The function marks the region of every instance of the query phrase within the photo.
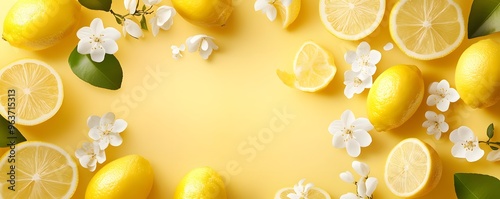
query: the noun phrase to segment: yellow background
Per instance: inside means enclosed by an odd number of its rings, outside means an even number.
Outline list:
[[[106,148],[107,162],[129,154],[140,154],[150,161],[155,172],[154,184],[149,198],[172,198],[177,184],[186,173],[196,167],[211,166],[226,177],[228,199],[260,199],[273,198],[276,191],[283,187],[291,187],[303,178],[326,190],[334,198],[339,198],[342,194],[355,191],[355,186],[341,181],[338,176],[343,171],[352,171],[351,162],[356,160],[368,163],[371,168],[370,176],[378,178],[380,183],[374,194],[375,198],[395,198],[385,184],[383,171],[386,158],[392,147],[405,138],[417,137],[433,146],[441,157],[444,166],[442,179],[436,189],[423,198],[454,198],[453,174],[457,172],[476,172],[500,177],[499,163],[488,162],[485,158],[490,149],[485,145],[480,145],[486,152],[485,157],[474,163],[452,157],[448,133],[462,125],[468,126],[484,141],[486,128],[491,123],[498,125],[500,104],[486,109],[476,110],[469,108],[461,101],[452,104],[449,111],[445,113],[450,129],[439,141],[426,134],[421,125],[425,120],[424,111],[438,109],[426,105],[427,91],[422,104],[411,120],[399,128],[388,132],[370,131],[374,142],[363,150],[358,158],[349,157],[344,149],[336,149],[331,144],[332,136],[327,130],[330,123],[339,119],[342,112],[349,108],[358,117],[367,117],[365,101],[368,91],[349,100],[344,96],[343,73],[351,67],[342,59],[346,50],[354,50],[360,41],[342,41],[331,34],[322,26],[318,11],[318,1],[303,0],[301,11],[296,21],[287,29],[282,29],[279,21],[271,22],[261,13],[253,10],[254,0],[234,0],[234,11],[225,28],[204,28],[191,25],[177,15],[171,29],[153,37],[151,32],[145,32],[145,37],[136,40],[129,36],[118,39],[119,50],[115,55],[120,61],[124,71],[123,87],[116,91],[97,88],[85,83],[72,73],[67,62],[69,54],[78,43],[75,33],[56,46],[39,52],[30,52],[14,48],[4,41],[0,41],[0,67],[22,58],[35,58],[46,62],[55,68],[63,80],[65,96],[62,107],[52,119],[35,127],[18,127],[28,140],[39,140],[57,144],[72,154],[84,141],[88,141],[86,121],[90,115],[102,115],[110,110],[127,121],[130,126],[121,134],[125,142],[121,146]],[[325,90],[315,93],[307,93],[286,87],[275,74],[276,69],[292,65],[295,53],[304,42],[309,40],[318,43],[334,56],[338,70],[334,79]],[[394,64],[413,64],[418,66],[424,75],[426,89],[431,82],[447,79],[454,88],[454,70],[458,58],[465,48],[479,39],[465,40],[459,48],[447,57],[431,61],[420,61],[409,58],[396,47],[388,52],[381,48],[391,40],[388,31],[388,15],[395,1],[389,0],[383,22],[375,32],[363,40],[383,54],[375,76]],[[185,52],[181,60],[173,60],[169,46],[183,44],[187,38],[196,34],[206,34],[214,37],[220,49],[214,52],[207,62],[196,53]],[[88,26],[93,18],[101,16],[106,27],[121,28],[109,13],[84,9],[79,27]],[[87,183],[94,174],[79,166],[79,185],[74,198],[83,198]],[[0,24],[8,11],[15,1],[3,1],[0,10]],[[460,1],[466,22],[472,1]],[[123,13],[123,1],[116,0],[113,8]],[[171,5],[170,1],[164,0],[160,5]],[[289,115],[284,118],[279,117],[284,113]]]

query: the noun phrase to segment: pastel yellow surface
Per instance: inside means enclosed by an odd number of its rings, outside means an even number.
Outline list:
[[[349,100],[344,96],[343,73],[350,67],[342,57],[347,50],[354,50],[359,43],[339,40],[324,28],[319,17],[317,1],[303,0],[301,11],[296,21],[285,31],[279,21],[271,22],[262,13],[253,11],[253,0],[234,0],[234,11],[226,27],[209,29],[191,25],[177,15],[170,30],[161,32],[156,38],[149,31],[139,41],[128,36],[118,40],[119,50],[116,54],[124,69],[124,80],[121,90],[112,91],[94,87],[80,80],[71,70],[67,62],[68,57],[78,41],[75,33],[57,46],[38,52],[30,52],[14,48],[4,41],[0,40],[0,68],[20,58],[34,58],[47,62],[57,70],[63,80],[65,95],[63,105],[55,117],[40,125],[32,127],[19,127],[29,140],[47,141],[59,145],[71,154],[85,141],[89,140],[86,122],[89,115],[102,115],[110,110],[130,124],[122,135],[124,142],[121,146],[106,148],[107,162],[131,154],[140,154],[150,161],[155,173],[154,185],[149,199],[172,199],[177,184],[186,173],[196,167],[209,166],[219,171],[226,179],[229,199],[260,199],[273,198],[276,191],[284,187],[291,187],[302,178],[324,189],[335,199],[348,192],[355,192],[355,187],[340,180],[339,174],[344,171],[353,171],[350,163],[354,160],[366,162],[371,166],[371,176],[378,178],[380,183],[374,194],[376,198],[395,198],[383,181],[385,160],[391,149],[404,138],[417,137],[434,147],[443,161],[443,176],[437,188],[424,198],[454,198],[453,174],[457,172],[476,172],[500,177],[499,163],[492,163],[483,158],[474,164],[451,156],[452,144],[448,138],[450,132],[462,125],[468,125],[481,140],[486,140],[485,129],[491,122],[499,126],[500,104],[486,109],[476,110],[466,107],[462,101],[453,104],[445,114],[451,130],[438,140],[426,134],[421,124],[425,121],[424,112],[438,109],[426,105],[427,89],[431,82],[447,79],[454,88],[454,69],[461,52],[478,39],[465,40],[459,48],[447,57],[432,61],[420,61],[409,58],[396,47],[390,51],[384,51],[382,46],[391,41],[388,31],[388,14],[395,1],[389,0],[383,22],[375,32],[363,40],[383,54],[375,78],[388,67],[398,64],[413,64],[418,66],[424,75],[426,90],[424,101],[414,116],[403,126],[388,132],[370,131],[374,142],[363,150],[358,158],[349,157],[344,149],[336,149],[331,144],[332,136],[327,130],[330,123],[339,119],[344,110],[351,109],[357,117],[367,117],[366,104],[367,91]],[[278,68],[292,65],[295,53],[304,42],[310,40],[318,43],[334,56],[338,70],[334,79],[325,90],[317,93],[305,93],[288,87],[281,82],[274,71]],[[220,49],[214,52],[207,62],[197,54],[185,52],[181,60],[173,60],[169,46],[183,44],[187,38],[196,34],[206,34],[214,37]],[[106,25],[122,30],[109,13],[83,9],[83,17],[78,27],[88,26],[93,18],[101,17]],[[87,183],[94,174],[79,166],[80,182],[74,198],[83,198]],[[15,1],[3,1],[0,10],[0,24],[8,11]],[[457,1],[462,8],[466,21],[473,0]],[[123,13],[123,1],[114,1],[113,7]],[[485,145],[481,145],[487,154],[491,150]],[[500,39],[500,34],[488,37]],[[172,5],[166,0],[161,5]]]

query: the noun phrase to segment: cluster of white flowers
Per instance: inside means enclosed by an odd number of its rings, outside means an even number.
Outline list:
[[[164,30],[169,30],[173,22],[173,18],[176,14],[176,10],[172,7],[168,6],[161,6],[157,8],[154,17],[150,19],[150,22],[152,30],[152,34],[156,37],[159,32],[160,28]],[[134,38],[138,38],[143,36],[142,28],[133,20],[129,18],[125,18],[125,20],[123,23],[123,33],[124,35],[128,34]],[[126,10],[128,10],[130,15],[134,15],[137,12],[138,2],[137,0],[124,0],[124,5]],[[161,0],[143,0],[144,5],[150,7],[154,6],[161,2]]]
[[[270,21],[274,21],[275,20],[277,16],[277,12],[278,12],[275,6],[276,0],[257,0],[254,4],[254,10],[257,11],[262,11],[267,17]],[[293,0],[282,0],[281,2],[283,6],[287,7],[291,5],[292,1]]]
[[[367,132],[374,128],[374,127],[367,118],[356,118],[351,110],[345,110],[342,114],[341,119],[333,121],[329,126],[328,130],[333,136],[332,144],[336,148],[346,148],[348,154],[352,157],[358,157],[361,152],[361,147],[366,147],[370,145],[372,141],[371,135]]]
[[[361,42],[358,46],[356,51],[347,51],[344,56],[346,62],[351,65],[351,70],[347,70],[344,74],[344,83],[346,86],[344,92],[345,96],[350,99],[355,95],[353,94],[359,94],[363,92],[365,88],[371,88],[373,81],[373,77],[372,77],[375,73],[377,68],[376,65],[380,62],[381,58],[381,54],[379,51],[370,49],[370,45],[366,42]]]
[[[339,175],[342,180],[348,183],[351,183],[357,186],[356,193],[349,192],[341,196],[340,199],[363,199],[367,198],[369,199],[373,198],[373,194],[378,184],[377,178],[369,177],[370,169],[368,165],[362,162],[356,161],[352,161],[352,167],[356,173],[362,177],[356,182],[352,173],[348,171],[343,172]]]
[[[429,90],[429,95],[427,99],[427,106],[436,106],[441,112],[445,112],[449,109],[450,103],[458,101],[460,97],[458,93],[455,89],[450,87],[449,81],[443,79],[439,82],[434,82],[430,85]],[[445,116],[442,114],[438,114],[433,111],[428,111],[424,114],[427,120],[422,125],[422,127],[427,128],[427,135],[433,135],[438,141],[440,138],[442,133],[446,133],[449,129],[449,125],[445,121]]]
[[[304,186],[303,184],[305,180],[306,179],[301,179],[293,188],[295,193],[291,193],[287,194],[287,197],[290,199],[303,199],[308,197],[308,193],[310,189],[314,186],[312,183],[309,183]]]
[[[127,127],[127,123],[124,119],[119,119],[115,120],[115,116],[113,112],[108,112],[101,117],[95,116],[90,116],[87,121],[87,125],[90,129],[88,135],[94,141],[90,142],[84,142],[81,147],[75,151],[75,155],[79,160],[82,167],[89,169],[92,173],[96,169],[97,163],[102,164],[106,159],[105,149],[110,145],[115,146],[121,145],[123,141],[120,135]]]
[[[213,42],[214,38],[207,35],[199,34],[200,35],[195,35],[190,37],[185,41],[186,45],[182,44],[180,46],[172,45],[171,48],[172,52],[172,56],[174,59],[178,59],[182,57],[183,57],[182,52],[185,51],[187,45],[187,50],[190,52],[194,52],[199,51],[200,56],[204,59],[207,60],[213,51],[218,49],[218,46]]]

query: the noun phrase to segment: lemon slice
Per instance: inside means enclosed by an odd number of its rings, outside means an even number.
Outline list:
[[[331,199],[330,195],[327,192],[320,188],[316,187],[312,187],[308,192],[307,198],[310,199]],[[292,188],[281,188],[276,194],[274,199],[288,199],[290,198],[286,196],[291,193],[295,193],[294,189]]]
[[[461,43],[465,36],[465,27],[462,12],[460,6],[452,0],[400,0],[393,8],[391,12],[389,24],[390,32],[392,38],[399,48],[406,54],[411,57],[422,60],[430,60],[446,56],[456,49]]]
[[[385,12],[386,0],[320,0],[319,9],[320,17],[324,26],[334,35],[339,38],[346,40],[359,40],[371,34],[380,24],[383,18]]]
[[[47,64],[37,60],[24,59],[10,64],[0,70],[0,114],[5,118],[15,118],[17,124],[26,125],[30,126],[39,124],[53,117],[62,105],[63,97],[63,88],[61,78],[54,69]]]
[[[291,4],[289,6],[285,7],[282,2],[282,0],[276,0],[274,4],[282,20],[282,24],[283,28],[287,28],[292,22],[294,22],[298,15],[300,11],[301,5],[301,0],[291,0]]]
[[[333,58],[322,48],[314,42],[308,41],[303,44],[295,57],[293,68],[293,72],[284,71],[279,69],[277,71],[278,76],[286,85],[308,92],[314,92],[324,88],[328,85],[335,75],[337,69],[333,62]]]
[[[78,180],[78,172],[76,164],[69,154],[61,148],[53,144],[35,141],[26,141],[15,146],[15,150],[7,151],[0,160],[0,188],[0,198],[29,198],[33,199],[60,198],[71,198],[77,188]]]
[[[409,138],[402,141],[393,148],[388,157],[385,168],[385,181],[391,192],[399,197],[412,198],[423,196],[436,187],[440,180],[442,172],[442,163],[436,151],[432,147],[416,138]]]

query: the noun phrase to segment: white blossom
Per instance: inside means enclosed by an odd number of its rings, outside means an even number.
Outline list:
[[[436,105],[439,110],[443,112],[447,111],[451,102],[457,102],[460,97],[458,93],[455,89],[451,88],[448,82],[448,81],[443,79],[439,83],[437,82],[433,82],[429,88],[429,92],[430,96],[427,99],[427,104],[428,106],[432,106]]]
[[[361,151],[361,147],[366,147],[370,145],[372,141],[371,135],[367,132],[374,128],[373,126],[367,118],[360,118],[356,119],[352,111],[346,109],[341,116],[341,120],[336,120],[332,122],[329,126],[328,130],[333,136],[332,143],[334,147],[339,148],[346,148],[348,154],[353,157],[358,157]]]
[[[143,33],[141,28],[137,23],[130,19],[126,18],[123,23],[123,31],[122,31],[125,37],[127,33],[128,34],[137,39],[143,36]]]
[[[256,0],[256,1],[254,4],[254,10],[256,11],[260,11],[265,14],[270,21],[274,21],[276,19],[277,13],[279,11],[277,11],[275,3],[276,3],[276,0]],[[282,0],[281,2],[284,7],[287,7],[291,5],[292,1],[293,0]]]
[[[87,123],[89,128],[91,128],[89,132],[89,137],[98,142],[100,149],[103,150],[107,148],[110,143],[113,146],[117,146],[121,145],[123,141],[120,135],[120,133],[124,131],[127,127],[127,123],[124,119],[119,119],[115,120],[115,116],[112,112],[108,112],[101,117],[95,116],[89,116]]]
[[[213,38],[209,36],[200,34],[201,35],[196,35],[188,38],[186,41],[186,45],[189,52],[192,52],[199,51],[199,53],[203,59],[208,59],[211,54],[213,50],[217,50],[218,46],[213,42]]]
[[[454,144],[451,151],[452,155],[457,158],[465,158],[469,162],[474,162],[480,159],[484,155],[484,151],[479,146],[478,139],[475,135],[471,129],[465,126],[462,126],[457,129],[451,132],[449,138]]]
[[[350,183],[354,183],[355,181],[353,176],[351,172],[347,171],[343,172],[338,176],[345,182]]]
[[[179,58],[183,57],[182,53],[185,49],[185,45],[183,44],[179,45],[181,46],[172,45],[171,47],[172,53],[172,57],[177,60],[177,59],[181,59]]]
[[[105,54],[115,54],[118,50],[118,44],[114,41],[120,38],[120,32],[113,28],[112,27],[104,28],[102,20],[100,18],[96,18],[91,22],[90,27],[83,27],[77,31],[77,36],[80,40],[78,44],[77,49],[78,53],[83,54],[90,54],[92,61],[97,62],[101,62],[104,60]]]
[[[344,54],[344,58],[347,63],[351,65],[352,71],[356,72],[360,72],[360,78],[363,79],[367,78],[369,76],[373,76],[376,71],[376,64],[380,63],[381,58],[381,54],[379,51],[370,49],[370,45],[366,42],[361,42],[358,46],[356,51],[348,51]]]
[[[355,94],[359,94],[363,92],[366,88],[371,88],[372,84],[372,76],[366,76],[364,77],[360,74],[363,72],[355,72],[351,70],[349,70],[344,73],[344,79],[345,77],[344,83],[346,86],[344,90],[344,95],[349,99],[351,99],[354,95]]]
[[[344,194],[339,198],[344,199],[358,199],[373,198],[373,194],[378,184],[377,178],[372,177],[368,177],[369,173],[370,173],[370,169],[368,165],[362,162],[357,161],[353,161],[352,164],[353,169],[360,175],[360,179],[358,181],[354,181],[353,175],[348,171],[344,172],[340,174],[340,178],[345,182],[352,183],[356,185],[356,194],[351,192]]]
[[[294,192],[296,193],[289,193],[287,196],[288,198],[293,199],[300,199],[307,198],[309,190],[314,186],[312,183],[309,183],[304,186],[303,184],[305,180],[306,179],[302,179],[297,183],[299,184],[294,185]]]
[[[137,4],[138,6],[138,1],[136,0],[124,0],[124,3],[125,9],[129,11],[129,14],[134,14],[136,12]]]
[[[75,152],[75,156],[79,159],[79,163],[85,168],[89,169],[91,172],[95,171],[97,164],[98,163],[102,164],[106,159],[106,156],[104,150],[101,150],[98,143],[94,141],[95,142],[87,142],[83,143],[81,148],[77,149]]]
[[[160,6],[155,13],[155,15],[150,21],[152,32],[152,34],[156,37],[159,32],[160,28],[164,30],[169,30],[173,24],[173,19],[176,14],[176,10],[172,7],[168,6]]]
[[[427,134],[430,135],[434,135],[434,136],[438,141],[440,138],[442,133],[446,133],[449,129],[449,125],[445,122],[445,116],[442,114],[436,114],[435,112],[431,111],[427,111],[425,114],[427,121],[425,121],[421,126],[427,128]]]

